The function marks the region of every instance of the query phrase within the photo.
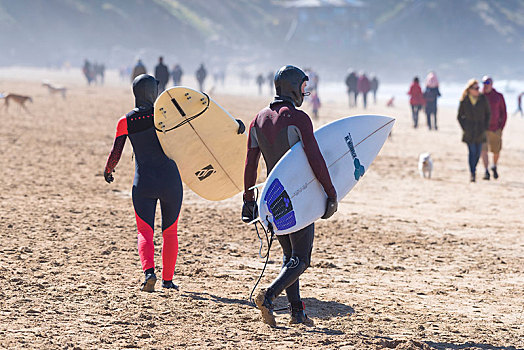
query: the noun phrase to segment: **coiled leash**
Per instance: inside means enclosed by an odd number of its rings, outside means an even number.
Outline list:
[[[252,297],[258,285],[262,278],[268,263],[270,252],[271,247],[274,239],[274,232],[272,224],[268,220],[268,229],[267,231],[260,221],[261,220],[254,217],[252,223],[254,224],[258,239],[260,243],[259,252],[259,257],[263,259],[264,258],[266,259],[262,270],[260,275],[251,292],[249,297],[249,301],[252,306],[256,307]],[[262,255],[263,244],[263,240],[258,229],[258,225],[259,223],[265,235],[266,242],[268,247],[265,255]],[[259,194],[258,187],[254,187],[255,191],[255,202],[258,203],[258,198]],[[255,217],[256,212],[252,213]],[[271,235],[268,234],[268,230],[271,233]]]
[[[258,308],[254,302],[252,297],[258,285],[262,278],[268,263],[270,251],[275,235],[272,223],[268,221],[266,216],[266,220],[268,223],[268,229],[267,231],[261,223],[260,219],[254,218],[253,222],[258,238],[260,242],[259,253],[259,257],[266,259],[262,270],[260,275],[251,292],[249,298],[250,305],[256,308]],[[260,224],[263,232],[264,232],[266,240],[268,246],[266,254],[262,257],[263,240],[259,232],[257,224]],[[276,309],[272,311],[279,311],[290,310],[290,306]],[[258,187],[255,187],[255,202],[258,202]],[[268,230],[272,235],[268,236]]]

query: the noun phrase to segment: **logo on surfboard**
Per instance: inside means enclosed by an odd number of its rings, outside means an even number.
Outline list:
[[[354,168],[355,166],[354,176],[357,181],[363,176],[365,172],[365,168],[361,165],[356,153],[352,138],[350,133],[348,131],[348,135],[344,137],[347,144],[351,154],[354,161]]]
[[[216,172],[216,171],[210,163],[209,165],[196,172],[195,174],[200,181],[202,181],[204,180]]]

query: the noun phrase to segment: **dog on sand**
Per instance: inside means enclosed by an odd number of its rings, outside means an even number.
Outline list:
[[[27,111],[29,112],[29,111],[25,105],[25,103],[29,102],[33,102],[31,97],[29,96],[20,95],[16,94],[8,93],[6,94],[0,94],[0,98],[4,99],[4,108],[7,112],[8,111],[9,105],[10,102],[14,102],[18,104],[20,108],[22,108]]]
[[[66,96],[67,88],[60,86],[56,86],[47,81],[43,81],[42,86],[47,87],[48,90],[51,95],[57,94],[61,94],[64,99],[66,98]]]
[[[421,177],[430,179],[431,177],[432,172],[433,168],[433,161],[432,161],[430,153],[423,153],[419,155],[418,169]]]

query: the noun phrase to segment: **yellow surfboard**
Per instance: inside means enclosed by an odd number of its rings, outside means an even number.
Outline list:
[[[247,149],[247,133],[237,134],[239,124],[231,115],[206,94],[186,87],[172,87],[161,94],[157,99],[154,106],[154,122],[158,138],[166,155],[177,163],[183,182],[196,193],[205,199],[217,201],[232,197],[243,190],[243,175]]]

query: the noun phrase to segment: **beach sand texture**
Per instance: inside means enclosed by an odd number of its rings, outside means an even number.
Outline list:
[[[315,327],[287,326],[288,313],[277,312],[278,329],[271,329],[260,321],[259,312],[248,304],[247,298],[264,264],[258,256],[259,241],[253,228],[240,222],[241,196],[220,202],[205,201],[186,189],[179,227],[180,248],[174,280],[181,291],[165,291],[157,284],[157,291],[151,294],[138,291],[143,278],[137,251],[135,220],[130,196],[134,170],[131,145],[128,141],[111,185],[105,183],[102,172],[112,144],[117,120],[134,106],[130,86],[87,87],[80,81],[69,83],[68,97],[50,96],[37,80],[1,80],[0,91],[32,95],[31,115],[11,104],[9,114],[0,108],[0,233],[0,348],[56,348],[89,349],[137,348],[148,349],[181,348],[310,349],[524,349],[524,118],[509,117],[499,166],[500,180],[469,182],[466,145],[462,143],[455,108],[439,109],[439,132],[428,132],[422,113],[419,130],[412,129],[409,105],[384,108],[385,100],[366,109],[348,109],[345,101],[325,101],[316,128],[339,117],[364,113],[389,115],[398,118],[392,135],[359,184],[343,199],[333,219],[317,221],[311,267],[301,277],[302,294],[308,314],[316,323]],[[247,126],[258,110],[268,104],[270,97],[228,95],[216,88],[213,98]],[[275,242],[261,286],[265,286],[278,274],[281,258],[280,246]],[[425,180],[418,175],[418,154],[430,151],[434,162],[433,179]],[[158,209],[155,231],[157,269],[161,268],[161,233]],[[287,306],[283,295],[276,300],[277,307]],[[484,170],[480,163],[476,177],[480,178]]]

